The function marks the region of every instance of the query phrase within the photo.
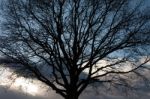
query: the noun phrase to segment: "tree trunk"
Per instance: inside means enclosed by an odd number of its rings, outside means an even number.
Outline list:
[[[68,91],[66,96],[65,99],[78,99],[79,98],[79,94],[77,94],[77,91],[73,89],[69,91]]]
[[[68,95],[64,98],[67,99],[78,99],[79,98],[77,94],[71,94],[69,95]]]

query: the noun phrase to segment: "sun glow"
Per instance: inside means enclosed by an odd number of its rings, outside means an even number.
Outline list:
[[[22,77],[18,77],[11,69],[7,68],[0,67],[0,75],[1,73],[0,80],[0,86],[8,87],[10,90],[14,90],[25,93],[26,94],[34,96],[40,95],[39,96],[44,94],[46,89],[46,87],[45,85],[36,79],[26,78]],[[43,88],[44,86],[45,88]]]
[[[21,90],[26,93],[34,96],[38,93],[38,89],[39,89],[37,85],[33,83],[32,82],[32,81],[26,79],[22,77],[17,79],[16,80],[14,84],[14,87],[19,88]]]
[[[123,63],[119,64],[111,65],[117,62],[119,60],[111,60],[113,61],[107,60],[102,60],[98,61],[94,66],[93,64],[92,73],[94,72],[98,70],[97,72],[93,74],[93,76],[102,75],[106,73],[107,72],[115,70],[118,71],[116,70],[120,71],[125,72],[130,70],[134,68],[132,68],[132,63],[128,62]],[[91,68],[86,68],[83,72],[88,74],[89,73],[89,69]],[[103,69],[97,70],[100,68],[104,68]],[[83,65],[84,66],[86,63]]]

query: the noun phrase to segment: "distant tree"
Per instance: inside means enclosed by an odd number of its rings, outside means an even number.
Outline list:
[[[80,94],[86,89],[88,85],[98,82],[101,84],[106,83],[125,85],[125,80],[120,81],[119,76],[129,73],[137,73],[139,68],[143,68],[149,62],[150,58],[148,49],[150,44],[150,20],[149,9],[145,9],[141,2],[144,0],[6,0],[3,4],[3,22],[2,24],[3,34],[1,35],[0,50],[3,54],[12,59],[34,73],[37,78],[49,86],[59,94],[66,99],[78,99]],[[102,61],[106,61],[106,64],[102,63]]]

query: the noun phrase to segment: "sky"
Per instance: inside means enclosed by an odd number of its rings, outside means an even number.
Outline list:
[[[3,99],[12,99],[13,96],[13,99],[63,99],[53,91],[50,89],[48,89],[48,91],[43,88],[44,87],[43,84],[42,84],[36,80],[30,81],[32,80],[26,79],[22,77],[17,78],[13,84],[9,82],[11,82],[11,81],[9,73],[11,74],[12,72],[8,70],[6,71],[2,71],[3,69],[4,68],[0,68],[0,74],[2,73],[2,75],[0,77],[0,98]],[[83,95],[82,95],[80,99],[101,99],[99,98],[103,97],[103,99],[149,99],[150,95],[150,91],[144,88],[134,96],[122,96],[114,94],[108,95],[104,94],[104,93],[100,95],[96,95],[94,94],[92,89],[88,89],[87,91],[88,92]],[[146,0],[145,4],[145,8],[150,8],[150,0]],[[2,19],[0,16],[0,23]],[[1,30],[1,26],[0,28],[0,32],[2,32]],[[11,86],[9,89],[8,86]],[[4,0],[0,0],[0,2],[2,1]],[[35,83],[30,83],[33,82]],[[7,83],[8,82],[10,83]]]

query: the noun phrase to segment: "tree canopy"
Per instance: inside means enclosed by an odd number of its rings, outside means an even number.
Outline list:
[[[117,79],[110,76],[113,75],[117,76],[132,72],[136,74],[136,70],[140,68],[144,68],[145,64],[149,63],[150,58],[150,54],[149,50],[150,44],[150,20],[149,9],[142,8],[142,0],[135,1],[133,0],[6,0],[3,4],[3,17],[4,19],[2,23],[3,33],[1,36],[0,49],[1,53],[12,59],[16,62],[32,72],[41,81],[45,83],[62,96],[66,99],[78,99],[79,96],[84,90],[88,85],[96,82],[103,83],[115,83],[121,79]],[[105,60],[106,64],[103,63]]]

